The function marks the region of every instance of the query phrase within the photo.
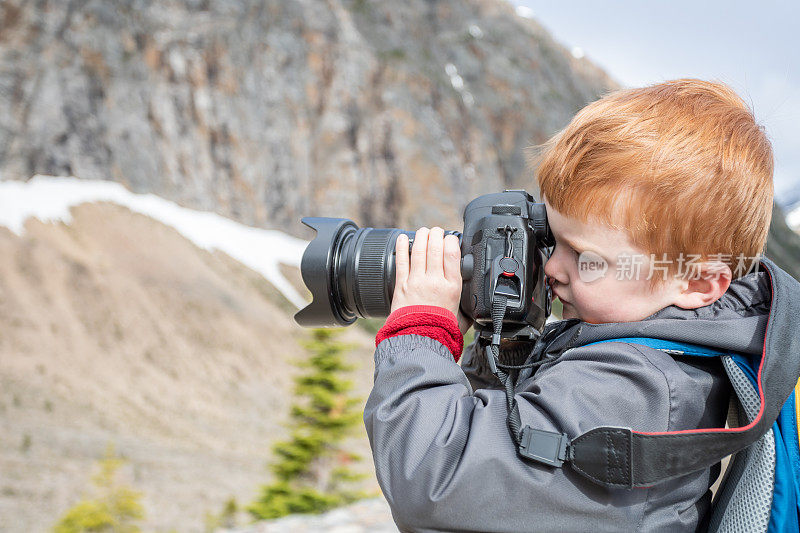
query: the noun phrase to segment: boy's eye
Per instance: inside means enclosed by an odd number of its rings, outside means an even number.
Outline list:
[[[555,247],[559,246],[563,247],[576,261],[579,257],[580,253],[576,250],[570,246],[566,244],[560,244],[556,243]]]

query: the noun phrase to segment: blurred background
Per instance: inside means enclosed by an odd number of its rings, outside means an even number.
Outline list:
[[[278,515],[257,502],[277,501],[275,463],[292,457],[293,432],[305,422],[293,406],[306,405],[295,381],[314,369],[295,365],[324,354],[341,354],[341,388],[326,415],[360,411],[371,386],[375,322],[364,322],[328,339],[294,325],[291,316],[307,297],[297,269],[309,233],[298,221],[303,215],[349,217],[361,225],[413,228],[423,225],[460,229],[462,207],[477,195],[509,188],[536,189],[523,152],[561,129],[580,108],[612,89],[682,77],[716,78],[731,84],[751,105],[775,143],[776,203],[767,254],[796,277],[800,277],[800,138],[796,125],[800,114],[795,3],[674,2],[669,4],[471,0],[118,0],[0,1],[0,473],[0,531],[44,531],[105,510],[146,531],[200,531],[232,526],[275,530],[391,530],[391,521],[374,480],[366,435],[357,419],[349,433],[325,438],[341,444],[307,478],[323,489],[343,464],[353,472],[352,490],[334,504],[365,496],[368,501],[324,517],[248,526],[250,520]]]

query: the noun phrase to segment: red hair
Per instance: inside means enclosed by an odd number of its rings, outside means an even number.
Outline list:
[[[731,255],[731,261],[724,260],[734,270],[738,256],[755,257],[763,251],[771,218],[773,197],[773,156],[770,142],[744,101],[725,84],[692,79],[681,79],[645,87],[614,92],[582,109],[565,128],[548,141],[538,159],[537,178],[540,192],[559,213],[587,222],[594,221],[627,231],[636,247],[659,256],[664,253],[673,260],[681,254],[696,254],[708,259],[711,254]]]

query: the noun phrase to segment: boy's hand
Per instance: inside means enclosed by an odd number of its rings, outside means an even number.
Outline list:
[[[430,230],[423,227],[416,232],[414,243],[409,262],[409,241],[406,235],[400,235],[396,242],[396,283],[391,307],[391,311],[410,305],[431,305],[449,309],[458,320],[463,334],[470,325],[469,320],[459,314],[459,305],[462,287],[460,268],[461,255],[457,237],[453,235],[444,236],[443,228],[435,227]]]

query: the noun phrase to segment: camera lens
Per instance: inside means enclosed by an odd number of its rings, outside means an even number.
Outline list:
[[[360,228],[351,220],[338,218],[306,217],[301,221],[318,233],[305,250],[301,263],[301,271],[304,282],[312,294],[312,302],[296,314],[294,318],[298,324],[308,327],[335,326],[346,326],[353,323],[357,318],[386,318],[390,313],[395,281],[395,242],[401,234],[407,235],[412,246],[415,233],[395,228]],[[447,230],[446,234],[453,234],[461,238],[461,233]]]
[[[358,318],[389,316],[395,280],[395,243],[398,236],[403,233],[413,238],[413,233],[394,228],[381,229],[371,228],[359,228],[352,220],[332,218],[308,217],[301,221],[316,231],[316,236],[308,246],[301,261],[301,271],[304,282],[312,294],[313,301],[294,316],[298,324],[308,327],[349,325]]]

